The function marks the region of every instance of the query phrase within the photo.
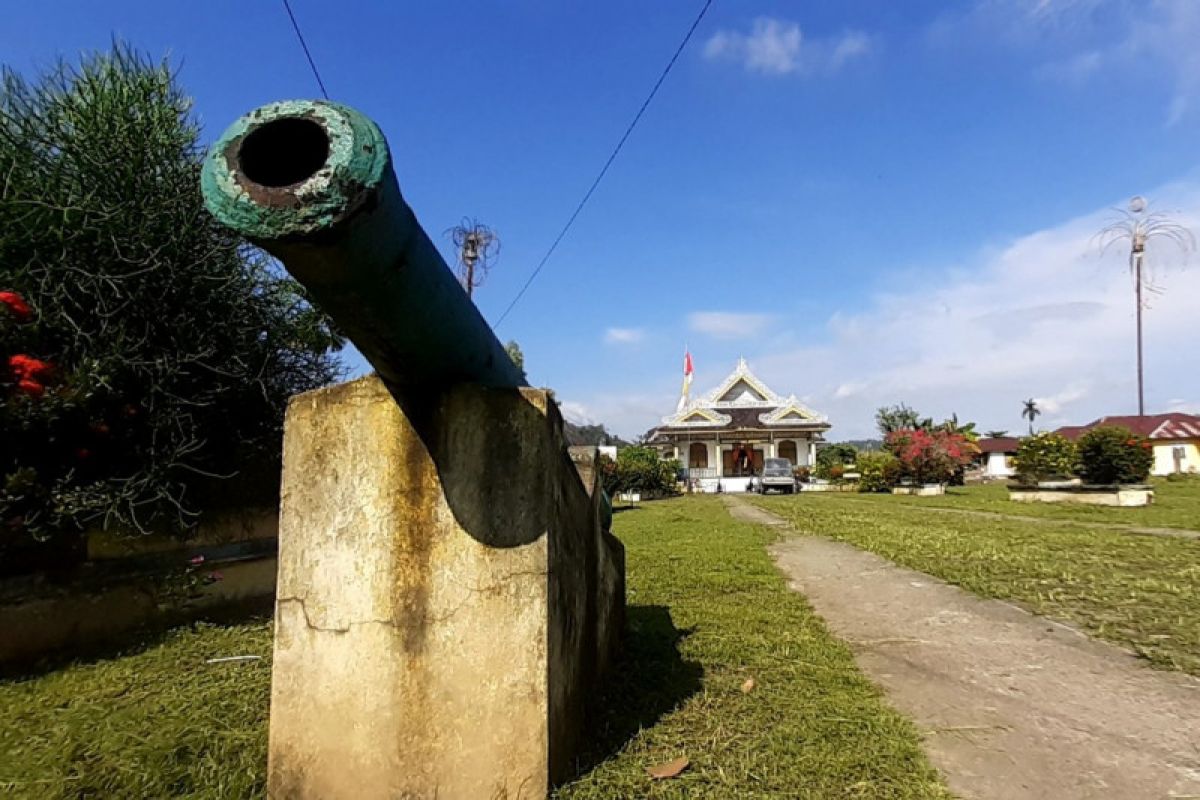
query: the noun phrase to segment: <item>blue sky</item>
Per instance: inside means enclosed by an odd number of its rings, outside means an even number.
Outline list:
[[[700,391],[719,382],[742,354],[777,392],[798,394],[831,418],[834,438],[869,435],[874,407],[904,400],[930,415],[956,413],[989,428],[1019,429],[1022,399],[1042,398],[1047,425],[1133,411],[1132,287],[1117,253],[1102,257],[1090,239],[1113,207],[1138,192],[1189,222],[1200,221],[1200,54],[1200,4],[1189,0],[1056,0],[717,2],[576,226],[497,335],[521,342],[532,381],[555,389],[569,415],[604,422],[625,435],[643,432],[674,407],[685,342],[694,355]],[[694,0],[373,3],[292,1],[332,96],[377,118],[391,143],[401,186],[425,227],[449,255],[443,231],[467,215],[492,225],[504,240],[499,261],[476,301],[493,322],[519,289],[606,157],[702,4]],[[121,37],[149,53],[173,58],[210,140],[239,114],[270,100],[317,95],[315,84],[279,2],[42,2],[9,3],[0,33],[0,60],[24,72]],[[1200,368],[1195,321],[1200,269],[1163,250],[1158,294],[1146,318],[1149,409],[1200,410]]]

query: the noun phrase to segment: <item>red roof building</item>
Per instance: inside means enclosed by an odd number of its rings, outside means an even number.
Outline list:
[[[1186,472],[1200,472],[1200,416],[1176,412],[1152,415],[1105,416],[1083,426],[1064,426],[1054,432],[1074,441],[1091,429],[1103,426],[1118,426],[1126,428],[1135,434],[1149,439],[1154,447],[1155,461],[1151,474],[1158,475]]]

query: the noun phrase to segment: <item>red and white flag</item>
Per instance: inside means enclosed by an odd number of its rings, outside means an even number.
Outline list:
[[[682,386],[681,395],[677,408],[677,413],[685,408],[689,399],[691,385],[693,377],[693,365],[692,358],[689,351],[685,348],[684,371],[684,377]]]

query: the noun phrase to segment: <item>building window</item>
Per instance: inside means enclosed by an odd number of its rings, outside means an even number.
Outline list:
[[[795,441],[788,440],[780,443],[777,450],[778,457],[788,459],[794,467],[797,463],[797,446]]]
[[[708,467],[708,448],[706,443],[692,443],[689,448],[688,455],[688,467],[703,469]]]

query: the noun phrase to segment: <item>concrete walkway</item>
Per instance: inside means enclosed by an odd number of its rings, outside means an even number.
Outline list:
[[[1200,798],[1200,682],[1181,674],[1152,670],[1119,648],[1096,641],[1071,628],[999,601],[984,599],[851,546],[815,536],[798,536],[774,545],[771,552],[793,588],[803,593],[835,634],[850,644],[860,668],[884,689],[893,706],[913,719],[925,735],[925,749],[954,792],[965,798],[1070,800],[1074,798]],[[734,496],[724,497],[732,515],[744,521],[787,528],[785,521]]]

